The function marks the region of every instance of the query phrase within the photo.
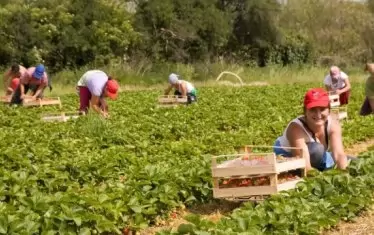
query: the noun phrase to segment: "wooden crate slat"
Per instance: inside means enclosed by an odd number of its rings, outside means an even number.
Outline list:
[[[236,197],[243,197],[251,195],[270,195],[276,193],[277,193],[277,187],[275,186],[253,186],[249,187],[243,187],[231,188],[213,189],[213,196],[217,198]]]
[[[11,97],[9,96],[1,96],[0,98],[0,102],[6,103],[10,103]]]
[[[306,166],[306,163],[304,158],[299,159],[290,161],[289,161],[278,163],[276,164],[275,168],[277,173],[286,172],[292,170],[303,168],[307,167]]]
[[[288,181],[277,185],[276,187],[277,187],[278,192],[281,191],[283,191],[295,188],[297,183],[301,182],[302,181],[304,180],[302,179],[298,179],[296,180]]]
[[[340,106],[340,102],[331,102],[330,105],[330,107],[336,107]]]
[[[61,101],[59,97],[55,98],[49,98],[49,97],[47,98],[39,99],[35,100],[31,100],[25,99],[23,103],[23,106],[29,107],[30,106],[36,106],[53,105],[59,105],[61,108]]]
[[[159,104],[174,104],[178,105],[179,104],[184,104],[188,102],[187,98],[180,98],[179,96],[171,95],[162,95],[164,96],[159,96],[158,99]]]
[[[212,168],[212,176],[215,177],[227,177],[241,175],[250,175],[267,174],[276,173],[275,166],[273,165],[262,165],[264,166],[259,165],[255,165],[255,166],[232,167],[216,168]]]
[[[347,112],[340,112],[339,115],[339,120],[346,118],[347,118],[348,114],[347,116]]]

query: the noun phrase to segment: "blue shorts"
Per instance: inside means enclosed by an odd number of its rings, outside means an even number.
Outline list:
[[[335,163],[332,156],[331,152],[324,151],[322,162],[321,164],[322,165],[317,168],[320,170],[330,169],[330,168],[334,167]],[[276,140],[273,150],[276,155],[281,155],[285,157],[290,157],[292,156],[291,152],[290,152],[278,147],[281,147],[279,140]]]

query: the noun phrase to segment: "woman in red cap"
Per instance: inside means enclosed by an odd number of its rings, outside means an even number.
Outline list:
[[[321,171],[331,168],[336,164],[339,169],[346,169],[348,162],[347,157],[344,151],[342,140],[342,132],[339,122],[334,120],[330,115],[329,98],[328,92],[321,88],[315,88],[307,91],[304,98],[304,115],[297,117],[290,122],[284,131],[282,136],[278,137],[275,143],[274,151],[276,155],[282,155],[286,157],[301,156],[300,150],[298,149],[289,150],[281,147],[291,147],[303,149],[306,159],[307,170],[315,168]],[[332,151],[327,151],[331,148]]]
[[[80,109],[79,107],[80,114],[86,114],[90,106],[98,113],[99,113],[105,117],[109,117],[108,111],[108,107],[104,98],[108,97],[114,100],[117,98],[119,86],[117,81],[113,79],[104,72],[100,70],[90,70],[83,75],[78,82],[77,87],[80,99]]]

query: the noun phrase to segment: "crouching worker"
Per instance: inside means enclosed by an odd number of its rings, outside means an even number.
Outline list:
[[[345,105],[348,104],[350,96],[351,86],[348,75],[342,71],[341,71],[339,67],[333,65],[330,69],[330,73],[325,77],[324,81],[325,87],[328,91],[336,94],[339,95],[339,101],[341,105]]]
[[[4,87],[6,95],[12,95],[13,93],[17,88],[19,84],[19,78],[24,75],[27,71],[28,70],[24,67],[18,64],[13,64],[4,74],[3,80],[4,84]]]
[[[306,161],[306,169],[309,170],[315,168],[321,171],[331,168],[336,164],[339,169],[345,169],[348,164],[348,158],[345,153],[342,142],[342,131],[339,123],[330,116],[329,99],[328,93],[323,88],[315,88],[307,91],[304,98],[304,115],[298,117],[294,119],[289,123],[284,131],[282,136],[278,137],[275,143],[274,151],[276,155],[283,155],[284,157],[301,156],[301,149],[304,150]],[[281,147],[288,147],[301,148],[299,149],[284,149]],[[331,146],[332,152],[328,151]]]
[[[106,118],[109,117],[108,110],[108,106],[105,100],[105,97],[115,100],[118,94],[119,85],[117,81],[113,79],[104,72],[99,70],[90,70],[83,75],[78,82],[77,87],[80,99],[80,109],[79,107],[80,114],[86,114],[90,107],[96,112],[100,114]]]
[[[45,73],[45,69],[44,65],[40,64],[37,66],[28,68],[27,71],[20,76],[20,83],[13,95],[11,100],[11,104],[18,104],[22,103],[26,93],[30,90],[32,91],[32,99],[35,100],[38,98],[43,98],[43,94],[44,90],[48,85],[48,76],[46,72]]]
[[[180,80],[178,75],[177,75],[173,73],[169,75],[169,85],[164,94],[168,95],[173,87],[175,90],[174,95],[180,96],[183,97],[187,97],[187,103],[190,104],[197,101],[197,97],[196,94],[197,92],[195,87],[189,82],[184,80]]]

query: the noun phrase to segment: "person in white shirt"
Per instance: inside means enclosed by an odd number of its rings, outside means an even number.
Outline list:
[[[173,73],[171,74],[170,74],[168,79],[169,81],[169,85],[165,91],[165,95],[169,94],[172,88],[176,88],[175,89],[174,95],[185,97],[187,96],[188,105],[189,104],[190,104],[197,101],[197,97],[196,95],[197,91],[195,87],[189,82],[184,80],[180,80],[178,75],[174,73]]]
[[[327,91],[332,92],[338,95],[339,95],[339,100],[341,105],[345,105],[348,104],[349,99],[350,95],[351,86],[348,75],[342,71],[336,66],[332,66],[330,69],[330,73],[326,76],[324,80],[324,84],[326,88]]]
[[[118,94],[119,86],[118,82],[110,76],[109,76],[104,72],[100,70],[90,70],[85,72],[78,82],[76,87],[80,98],[80,109],[79,107],[80,114],[86,114],[91,106],[93,110],[102,115],[106,118],[109,117],[108,110],[108,106],[105,100],[106,96],[113,100],[117,98]]]

